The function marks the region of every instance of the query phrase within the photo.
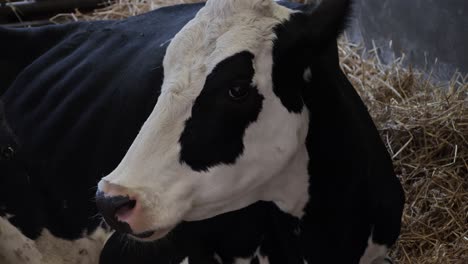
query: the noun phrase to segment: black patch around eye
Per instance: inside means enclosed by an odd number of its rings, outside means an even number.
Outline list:
[[[243,139],[245,131],[250,124],[256,121],[262,108],[263,96],[259,94],[257,88],[251,85],[254,74],[253,61],[254,55],[248,52],[240,52],[219,63],[208,76],[200,94],[196,99],[192,109],[192,116],[187,120],[179,141],[181,146],[180,162],[189,165],[194,171],[205,171],[218,164],[233,164],[238,157],[243,153],[244,148]],[[242,86],[250,90],[247,96],[241,100],[233,100],[229,95],[229,89],[238,86]]]

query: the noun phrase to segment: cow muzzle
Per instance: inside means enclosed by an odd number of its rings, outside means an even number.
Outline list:
[[[100,187],[96,194],[96,204],[99,211],[108,225],[118,232],[131,235],[137,238],[143,239],[151,237],[154,235],[155,231],[141,231],[141,224],[143,217],[141,202],[137,195],[132,194],[123,187],[118,185],[112,184],[106,181],[100,181]]]

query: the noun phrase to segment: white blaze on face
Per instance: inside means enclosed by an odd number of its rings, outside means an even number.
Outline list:
[[[260,200],[273,201],[283,210],[300,217],[308,198],[307,153],[305,146],[309,118],[306,108],[299,114],[290,113],[273,92],[272,78],[274,27],[288,19],[291,11],[269,0],[211,0],[174,38],[168,47],[164,62],[164,81],[161,93],[155,108],[122,161],[114,172],[102,179],[108,183],[123,186],[130,196],[136,196],[143,209],[144,227],[138,227],[139,231],[170,228],[182,220],[199,220],[244,207]],[[248,125],[243,137],[244,150],[233,164],[221,164],[211,167],[206,171],[196,171],[186,164],[180,161],[181,145],[179,141],[187,120],[191,117],[193,104],[203,89],[207,77],[216,66],[230,56],[247,51],[254,55],[253,63],[254,73],[252,84],[263,98],[261,110],[256,121]],[[227,88],[220,85],[219,89]],[[98,185],[103,188],[105,184]]]

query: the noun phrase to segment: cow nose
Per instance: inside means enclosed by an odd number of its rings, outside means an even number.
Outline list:
[[[109,225],[117,231],[123,233],[132,233],[130,225],[124,221],[118,220],[126,217],[124,216],[131,214],[135,206],[137,201],[131,199],[127,196],[113,196],[109,197],[105,196],[101,190],[96,193],[96,204],[98,209],[104,218],[107,224]]]

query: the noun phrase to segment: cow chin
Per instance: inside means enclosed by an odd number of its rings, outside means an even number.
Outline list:
[[[137,240],[143,242],[150,242],[158,240],[165,237],[174,227],[170,227],[172,228],[157,229],[152,231],[147,231],[143,233],[137,234],[128,234],[128,237],[133,238],[131,239]]]
[[[176,212],[169,208],[165,209],[157,209],[151,206],[151,201],[148,201],[146,208],[140,212],[137,204],[136,208],[136,213],[132,218],[121,219],[127,222],[133,232],[128,235],[131,238],[139,241],[146,242],[154,241],[162,238],[169,234],[180,222],[185,221],[189,222],[194,221],[199,221],[209,219],[228,212],[238,210],[247,206],[259,200],[259,198],[254,195],[250,195],[246,193],[242,193],[241,198],[237,197],[232,197],[228,199],[218,201],[214,203],[203,204],[192,204],[189,206],[184,206],[183,204],[171,203],[173,208],[181,209]]]
[[[143,241],[152,241],[157,240],[165,236],[181,221],[179,216],[168,217],[165,219],[161,219],[161,217],[154,217],[148,216],[149,214],[156,215],[168,215],[168,212],[153,212],[149,211],[148,213],[144,212],[140,215],[136,214],[133,218],[127,219],[122,219],[124,223],[128,224],[130,228],[131,232],[128,233],[128,236],[136,240]]]
[[[167,227],[161,227],[156,219],[150,220],[151,217],[141,215],[136,217],[136,222],[129,220],[129,225],[132,226],[132,230],[138,231],[127,235],[133,239],[144,242],[149,242],[161,239],[167,235],[182,221],[190,222],[195,221],[201,221],[221,215],[225,213],[238,210],[247,206],[257,201],[255,198],[251,197],[253,199],[233,199],[210,204],[193,206],[183,216],[179,215],[178,217],[182,217],[181,220],[174,220],[174,224]],[[157,215],[162,213],[151,212],[147,212],[148,214]],[[156,225],[151,225],[152,221]],[[157,228],[151,227],[153,226],[158,226]],[[149,230],[143,232],[140,230]]]

